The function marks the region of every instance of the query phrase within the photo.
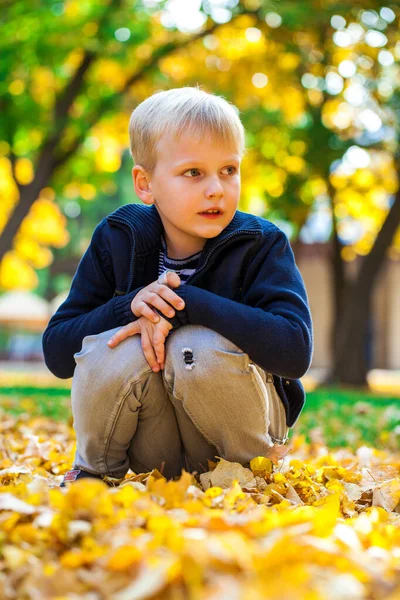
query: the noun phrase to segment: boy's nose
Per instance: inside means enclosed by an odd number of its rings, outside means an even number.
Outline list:
[[[218,178],[216,178],[209,182],[209,183],[205,191],[205,195],[207,198],[218,197],[222,197],[224,192],[223,193],[223,188]]]

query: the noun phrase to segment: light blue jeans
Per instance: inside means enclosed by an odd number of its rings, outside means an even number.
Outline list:
[[[168,478],[180,476],[182,468],[200,473],[208,470],[207,459],[215,461],[217,457],[244,464],[257,456],[262,456],[275,443],[285,443],[288,432],[284,407],[272,383],[272,376],[251,361],[248,355],[230,341],[211,329],[198,325],[188,325],[171,332],[165,340],[165,370],[153,373],[142,351],[140,334],[129,337],[112,349],[106,343],[119,328],[84,337],[80,351],[74,355],[76,366],[72,383],[72,409],[77,442],[76,454],[73,466],[103,476],[122,478],[130,468],[135,473],[147,472],[157,467]]]

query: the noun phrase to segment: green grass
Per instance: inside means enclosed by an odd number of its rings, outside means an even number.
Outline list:
[[[0,410],[14,415],[18,415],[28,413],[33,416],[44,416],[59,421],[67,421],[71,416],[70,390],[61,388],[16,387],[4,388],[0,388]]]
[[[365,444],[392,451],[400,450],[400,398],[349,389],[321,387],[307,394],[306,404],[294,428],[295,432],[305,434],[307,441],[311,441],[310,432],[316,428],[320,428],[327,445],[332,448],[346,446],[354,449]]]
[[[307,401],[303,410],[290,434],[305,434],[307,442],[311,441],[310,432],[319,427],[326,444],[332,448],[346,446],[354,449],[364,444],[392,451],[400,451],[400,399],[361,391],[323,387],[307,393]],[[59,421],[71,420],[70,390],[61,388],[11,387],[0,389],[0,410],[16,415],[28,413],[34,416],[44,416]]]

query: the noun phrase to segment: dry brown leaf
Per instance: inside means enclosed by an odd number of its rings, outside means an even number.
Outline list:
[[[398,505],[400,501],[400,479],[391,479],[393,480],[386,481],[378,486],[373,490],[373,494],[372,501],[373,506],[379,506],[383,508],[389,512],[394,511]]]
[[[229,462],[220,457],[220,461],[217,466],[213,471],[209,471],[200,475],[200,480],[204,490],[211,486],[217,486],[223,488],[229,488],[236,479],[242,487],[251,488],[256,487],[256,481],[251,470],[244,467],[239,463],[235,462]]]

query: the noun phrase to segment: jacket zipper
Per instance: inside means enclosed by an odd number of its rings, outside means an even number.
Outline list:
[[[219,246],[223,245],[230,239],[237,235],[246,234],[255,235],[255,232],[250,230],[241,230],[232,233],[228,235],[225,239],[216,244],[209,252],[206,257],[205,261],[202,267],[193,273],[187,280],[185,284],[186,286],[190,282],[200,273],[206,268],[209,259],[212,254]]]
[[[204,270],[208,262],[210,257],[215,250],[220,246],[236,235],[247,234],[255,235],[255,232],[250,230],[241,230],[232,233],[228,235],[225,239],[221,241],[212,248],[207,255],[205,261],[203,265],[200,269],[190,276],[185,285],[195,277],[199,273]],[[109,217],[110,220],[121,223],[128,226],[131,232],[132,236],[132,244],[133,244],[131,260],[130,265],[130,272],[128,285],[127,290],[127,294],[129,291],[132,283],[133,275],[134,254],[135,244],[135,239],[134,230],[129,221],[113,216],[115,217]]]
[[[135,246],[136,244],[134,230],[129,221],[118,217],[113,216],[108,219],[115,222],[118,222],[122,224],[127,225],[132,235],[132,251],[130,265],[130,271],[128,285],[127,289],[125,293],[128,293],[130,289],[132,283],[133,275],[134,270],[133,270],[135,251]]]

